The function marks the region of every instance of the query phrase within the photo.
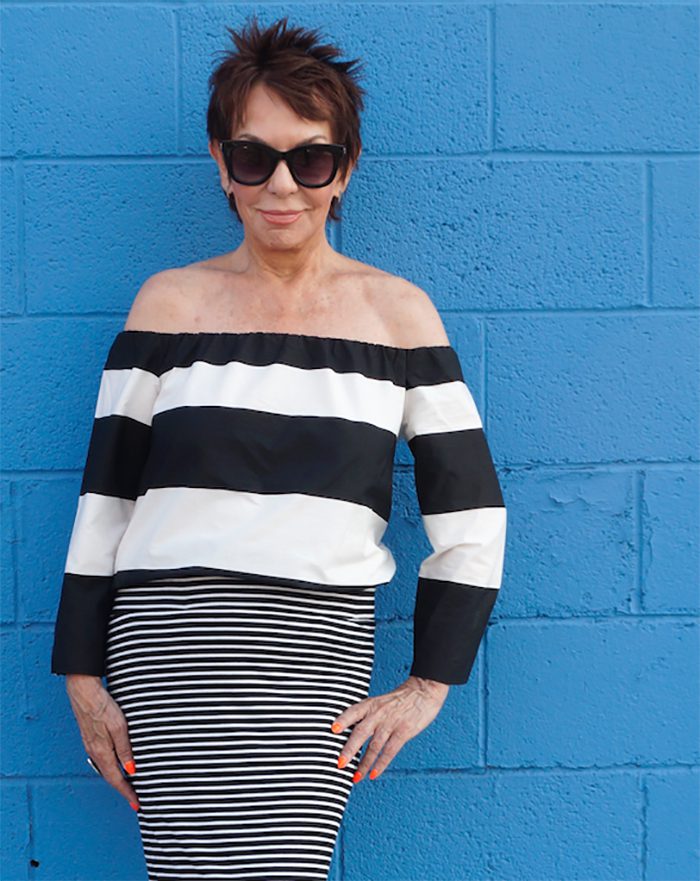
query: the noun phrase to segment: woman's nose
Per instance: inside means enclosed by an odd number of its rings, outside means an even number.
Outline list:
[[[291,172],[287,164],[284,160],[280,160],[277,165],[271,176],[267,182],[268,188],[273,192],[292,192],[296,190],[298,186],[291,174]]]

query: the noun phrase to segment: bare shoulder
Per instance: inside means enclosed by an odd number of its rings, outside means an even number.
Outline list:
[[[187,291],[192,282],[192,270],[187,267],[179,267],[160,271],[150,276],[142,285],[133,301],[124,329],[128,330],[169,331],[182,327],[188,313],[188,302]]]
[[[393,334],[397,337],[397,346],[408,347],[450,345],[450,341],[447,335],[442,319],[429,294],[418,286],[399,276],[391,276],[386,282],[382,297],[385,307],[389,310]]]

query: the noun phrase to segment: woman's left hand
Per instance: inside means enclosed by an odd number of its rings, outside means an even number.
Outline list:
[[[348,727],[355,726],[340,754],[338,768],[344,767],[360,749],[368,737],[372,737],[352,781],[358,783],[377,759],[369,776],[373,781],[386,768],[404,745],[428,726],[438,714],[448,694],[449,685],[436,681],[410,675],[405,682],[389,693],[369,697],[348,707],[332,722],[331,729],[338,734]]]

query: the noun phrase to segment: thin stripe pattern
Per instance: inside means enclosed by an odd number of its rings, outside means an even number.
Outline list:
[[[106,685],[126,716],[137,771],[131,778],[141,806],[138,816],[149,881],[204,879],[297,881],[327,878],[337,837],[359,761],[357,755],[341,770],[336,761],[351,729],[334,735],[329,724],[348,706],[367,697],[374,658],[375,588],[367,586],[338,589],[236,582],[199,576],[195,578],[169,578],[120,588],[116,592],[108,626],[106,661]]]

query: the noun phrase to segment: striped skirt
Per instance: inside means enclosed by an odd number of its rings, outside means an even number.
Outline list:
[[[218,578],[170,578],[117,590],[108,628],[106,681],[108,690],[126,716],[136,769],[131,781],[141,806],[137,815],[149,881],[208,879],[297,881],[327,878],[339,829],[361,756],[356,756],[341,770],[336,761],[352,729],[336,734],[330,730],[331,721],[350,705],[367,697],[374,659],[375,587],[327,588],[231,583]]]

